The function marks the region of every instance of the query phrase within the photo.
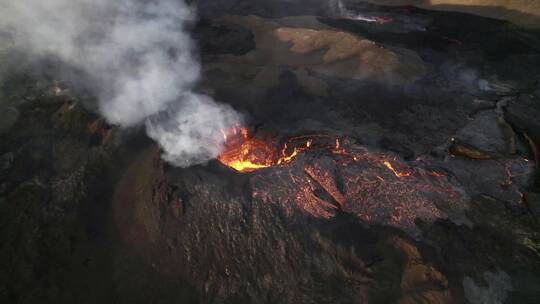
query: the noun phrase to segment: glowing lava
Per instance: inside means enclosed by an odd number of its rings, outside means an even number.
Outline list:
[[[412,171],[408,169],[403,170],[405,166],[390,156],[384,154],[377,156],[353,152],[343,146],[339,138],[334,139],[330,136],[317,134],[292,137],[279,145],[275,139],[262,139],[251,136],[246,128],[236,127],[227,131],[222,131],[224,142],[224,152],[218,156],[218,160],[223,164],[239,172],[251,172],[260,169],[275,166],[282,166],[289,163],[301,153],[308,150],[317,149],[328,152],[335,155],[339,155],[349,161],[358,162],[368,159],[374,161],[373,166],[385,168],[389,170],[398,178],[407,178],[412,176]],[[443,177],[444,175],[437,172],[429,172],[430,176]],[[384,180],[381,176],[375,175],[379,179]],[[396,163],[392,164],[391,160]]]
[[[238,127],[228,131],[222,131],[225,143],[224,152],[219,155],[218,160],[225,165],[232,168],[237,171],[244,172],[249,172],[254,170],[268,167],[273,164],[274,149],[264,141],[250,136],[246,128],[238,128]]]
[[[396,177],[406,177],[410,176],[410,173],[408,172],[401,172],[396,170],[393,166],[388,160],[384,160],[383,163],[387,168],[393,172]]]
[[[314,147],[313,139],[319,137],[329,137],[325,135],[314,135],[294,137],[289,139],[281,145],[278,145],[276,141],[271,139],[265,140],[251,136],[246,128],[236,127],[227,131],[222,131],[224,142],[224,151],[218,156],[218,160],[223,164],[239,172],[249,172],[264,168],[287,164],[304,151]],[[341,151],[340,147],[340,143],[337,138],[335,147],[328,147],[335,152]]]
[[[292,137],[281,140],[269,135],[251,136],[247,129],[238,127],[223,133],[224,151],[218,158],[221,163],[239,172],[250,172],[260,169],[279,166],[279,170],[262,170],[250,177],[254,198],[266,203],[277,204],[288,214],[292,214],[300,210],[317,218],[331,218],[342,212],[354,215],[366,222],[399,227],[414,236],[420,235],[415,223],[417,217],[426,221],[459,216],[466,207],[466,197],[448,179],[444,174],[427,168],[421,164],[427,162],[419,158],[413,167],[394,154],[371,150],[366,147],[356,145],[347,139],[342,140],[329,135],[314,134]],[[306,157],[297,157],[304,152]]]

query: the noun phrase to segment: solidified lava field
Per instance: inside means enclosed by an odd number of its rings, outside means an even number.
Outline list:
[[[118,80],[104,74],[102,83],[85,74],[85,69],[101,72],[100,58],[123,52],[122,45],[92,57],[100,69],[62,60],[63,54],[39,59],[17,48],[11,27],[0,28],[0,303],[538,303],[540,294],[540,11],[517,0],[493,8],[497,1],[476,1],[477,6],[446,2],[412,1],[416,6],[402,6],[401,0],[384,6],[384,1],[264,0],[189,1],[199,13],[188,17],[176,42],[194,41],[188,56],[158,38],[175,23],[161,28],[152,23],[151,42],[135,43],[144,23],[132,31],[115,33],[142,49],[126,45],[134,67],[148,59],[136,57],[157,45],[171,58],[198,63],[175,71],[183,79],[175,94],[195,100],[193,107],[171,104],[136,124],[119,115],[104,114],[103,96],[94,91]],[[137,101],[167,96],[172,80],[155,77],[159,72],[144,70],[150,76],[142,89],[155,85],[160,89],[145,95],[129,72],[128,95]],[[134,102],[122,111],[136,116],[156,105]],[[103,24],[91,23],[92,39],[99,40]],[[91,49],[92,41],[78,41],[81,53]],[[218,132],[199,132],[206,125],[219,125]],[[147,18],[162,18],[152,5]],[[113,60],[107,63],[115,71],[122,66]],[[182,153],[170,153],[181,146]]]

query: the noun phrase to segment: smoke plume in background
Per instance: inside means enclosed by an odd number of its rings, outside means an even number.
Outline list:
[[[110,123],[124,127],[146,123],[149,136],[156,140],[164,150],[164,158],[175,165],[186,166],[204,162],[217,156],[223,144],[219,129],[225,129],[239,122],[241,118],[230,106],[216,103],[209,97],[193,93],[192,89],[199,79],[199,65],[193,53],[193,43],[185,27],[187,22],[194,20],[195,14],[193,9],[180,0],[0,0],[0,29],[9,35],[14,48],[38,58],[54,57],[65,63],[82,71],[92,84],[76,84],[89,87],[98,99],[100,112]]]

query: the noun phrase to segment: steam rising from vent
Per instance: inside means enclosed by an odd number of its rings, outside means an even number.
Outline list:
[[[148,135],[159,142],[166,152],[164,159],[172,164],[183,167],[191,164],[203,162],[216,157],[222,150],[224,140],[220,131],[230,128],[234,123],[239,121],[239,116],[228,105],[215,103],[212,99],[207,96],[194,94],[190,93],[182,97],[182,101],[175,105],[177,109],[163,113],[169,117],[164,118],[157,116],[148,119],[146,123]],[[213,143],[205,145],[204,142]]]
[[[146,123],[148,134],[159,143],[165,152],[165,159],[177,165],[184,166],[204,162],[217,156],[223,144],[223,139],[213,134],[220,134],[220,130],[239,122],[240,116],[230,107],[218,104],[208,97],[195,94],[191,91],[199,77],[199,65],[193,54],[193,44],[185,25],[196,17],[193,9],[180,0],[15,0],[0,0],[0,29],[7,32],[14,41],[14,47],[41,58],[54,56],[69,65],[82,70],[87,78],[91,79],[93,93],[99,98],[99,111],[110,123],[126,127]]]

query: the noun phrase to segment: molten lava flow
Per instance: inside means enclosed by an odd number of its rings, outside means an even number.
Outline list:
[[[410,176],[410,173],[408,172],[401,172],[396,170],[393,166],[388,160],[384,160],[383,163],[387,168],[393,172],[396,177],[406,177]]]
[[[447,218],[462,211],[466,206],[466,197],[441,173],[432,171],[424,166],[429,160],[414,163],[414,167],[402,160],[396,154],[374,151],[366,147],[353,144],[345,140],[336,142],[331,137],[324,139],[316,139],[309,144],[300,146],[303,149],[307,147],[314,150],[305,151],[306,157],[301,157],[275,170],[263,170],[250,177],[254,198],[266,203],[279,205],[286,215],[296,214],[299,210],[316,218],[332,218],[344,212],[355,216],[368,223],[390,225],[404,230],[414,236],[419,235],[420,231],[416,226],[416,218],[430,222],[440,218]]]
[[[279,149],[275,141],[269,140],[267,141],[251,136],[246,128],[237,127],[226,131],[222,130],[222,134],[224,139],[224,152],[218,156],[218,160],[223,164],[240,172],[250,172],[258,169],[287,164],[304,151],[314,148],[314,139],[319,137],[328,138],[326,135],[308,135],[289,138]],[[342,151],[339,139],[336,139],[335,147],[331,147],[323,146],[327,148],[338,154]]]
[[[224,148],[224,152],[217,158],[221,163],[239,172],[249,172],[264,168],[275,166],[282,166],[289,163],[301,153],[312,149],[316,149],[339,156],[350,161],[357,162],[373,157],[353,152],[348,145],[343,145],[339,138],[334,139],[330,136],[317,134],[292,137],[285,141],[280,147],[275,140],[265,140],[251,136],[246,128],[236,127],[230,130],[222,132],[225,143]],[[389,157],[379,157],[377,166],[381,166],[389,170],[398,178],[406,178],[411,176],[412,171],[405,171],[401,169],[403,166],[396,167],[390,162],[396,159]],[[445,176],[434,171],[431,175],[436,176]],[[385,179],[377,175],[376,178],[383,180]]]
[[[218,156],[218,160],[225,165],[230,167],[237,171],[244,172],[249,172],[254,170],[268,167],[273,164],[274,149],[264,141],[250,136],[246,128],[234,128],[233,130],[227,131],[221,130],[225,141],[224,152]]]
[[[425,160],[418,158],[413,167],[394,154],[374,151],[362,146],[356,145],[346,139],[342,140],[328,135],[308,135],[292,137],[282,141],[270,136],[253,136],[244,128],[237,128],[223,132],[224,151],[218,158],[221,163],[239,172],[249,172],[268,167],[280,167],[275,170],[262,170],[249,178],[255,199],[272,204],[277,204],[288,214],[293,214],[300,210],[317,218],[331,218],[343,212],[353,215],[368,223],[382,224],[398,227],[415,236],[420,233],[415,224],[418,217],[426,221],[433,221],[439,218],[447,218],[464,210],[467,197],[458,190],[442,172],[433,171],[425,167],[422,163],[429,163],[429,157]],[[306,157],[296,157],[304,152]]]
[[[283,164],[289,162],[293,159],[300,153],[310,148],[312,144],[312,139],[308,139],[303,146],[294,147],[292,151],[293,152],[288,153],[288,149],[289,143],[290,141],[284,144],[284,145],[281,151],[281,155],[276,162],[277,165]]]

